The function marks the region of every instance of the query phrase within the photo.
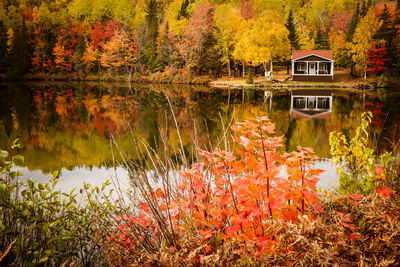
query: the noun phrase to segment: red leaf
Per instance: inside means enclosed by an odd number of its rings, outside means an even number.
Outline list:
[[[386,198],[390,196],[390,195],[394,193],[395,192],[386,186],[384,185],[381,187],[376,189],[376,191],[381,197]]]

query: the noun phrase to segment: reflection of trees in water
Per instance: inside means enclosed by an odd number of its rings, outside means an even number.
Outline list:
[[[241,121],[260,116],[268,115],[276,125],[276,133],[285,137],[285,149],[292,150],[298,145],[313,147],[319,156],[329,156],[329,131],[347,130],[351,136],[359,123],[359,115],[365,109],[362,94],[334,96],[332,113],[329,120],[289,119],[290,96],[285,92],[274,92],[272,103],[264,103],[264,91],[258,90],[247,91],[235,90],[200,90],[189,87],[175,88],[163,86],[138,86],[131,88],[113,84],[63,85],[57,86],[37,86],[11,85],[0,91],[0,147],[9,146],[14,138],[22,137],[22,152],[26,160],[25,164],[31,169],[40,169],[46,172],[63,168],[72,168],[77,165],[88,166],[112,165],[109,135],[113,134],[118,142],[123,146],[133,160],[137,160],[135,147],[130,131],[139,140],[144,140],[161,155],[165,152],[160,134],[164,136],[170,152],[178,154],[179,138],[167,99],[170,99],[180,131],[180,135],[186,155],[190,159],[194,153],[192,143],[196,143],[202,148],[209,148],[216,145],[224,133],[222,123],[226,128],[231,121]]]

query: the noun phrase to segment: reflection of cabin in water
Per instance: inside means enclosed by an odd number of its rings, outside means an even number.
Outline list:
[[[332,91],[302,90],[294,90],[291,95],[291,99],[290,114],[291,118],[312,118],[329,119],[332,108]]]
[[[333,57],[332,50],[293,50],[292,57],[292,81],[315,81],[324,82],[333,81],[334,68],[334,62]]]

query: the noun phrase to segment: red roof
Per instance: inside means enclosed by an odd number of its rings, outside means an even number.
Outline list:
[[[292,57],[293,61],[294,60],[308,56],[314,55],[331,60],[333,60],[333,57],[332,50],[293,50]]]
[[[294,118],[307,118],[322,119],[326,119],[326,120],[330,119],[331,111],[327,111],[320,113],[312,114],[308,114],[294,110],[291,110],[290,113],[291,117]]]

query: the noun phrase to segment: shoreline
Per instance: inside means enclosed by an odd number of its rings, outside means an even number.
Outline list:
[[[250,89],[254,88],[259,89],[272,88],[293,89],[316,88],[323,89],[321,88],[333,89],[331,88],[338,89],[347,89],[370,90],[375,90],[375,85],[368,83],[344,84],[335,84],[333,81],[331,85],[329,82],[324,83],[316,82],[314,85],[312,82],[304,83],[279,82],[274,82],[255,84],[240,84],[220,83],[213,81],[208,84],[212,88],[241,89]]]
[[[322,88],[369,90],[375,90],[376,88],[373,83],[369,82],[315,82],[304,82],[282,81],[278,80],[272,81],[264,81],[260,79],[253,84],[246,84],[244,79],[233,79],[228,78],[221,80],[221,78],[217,79],[212,79],[207,76],[199,76],[192,77],[178,81],[170,78],[151,76],[136,76],[130,78],[126,75],[118,75],[110,77],[103,75],[92,75],[82,76],[74,74],[62,74],[43,76],[31,75],[29,74],[17,79],[0,76],[0,81],[3,82],[82,82],[122,82],[142,84],[187,85],[204,85],[212,88],[225,89],[259,89],[276,88],[287,89]]]

